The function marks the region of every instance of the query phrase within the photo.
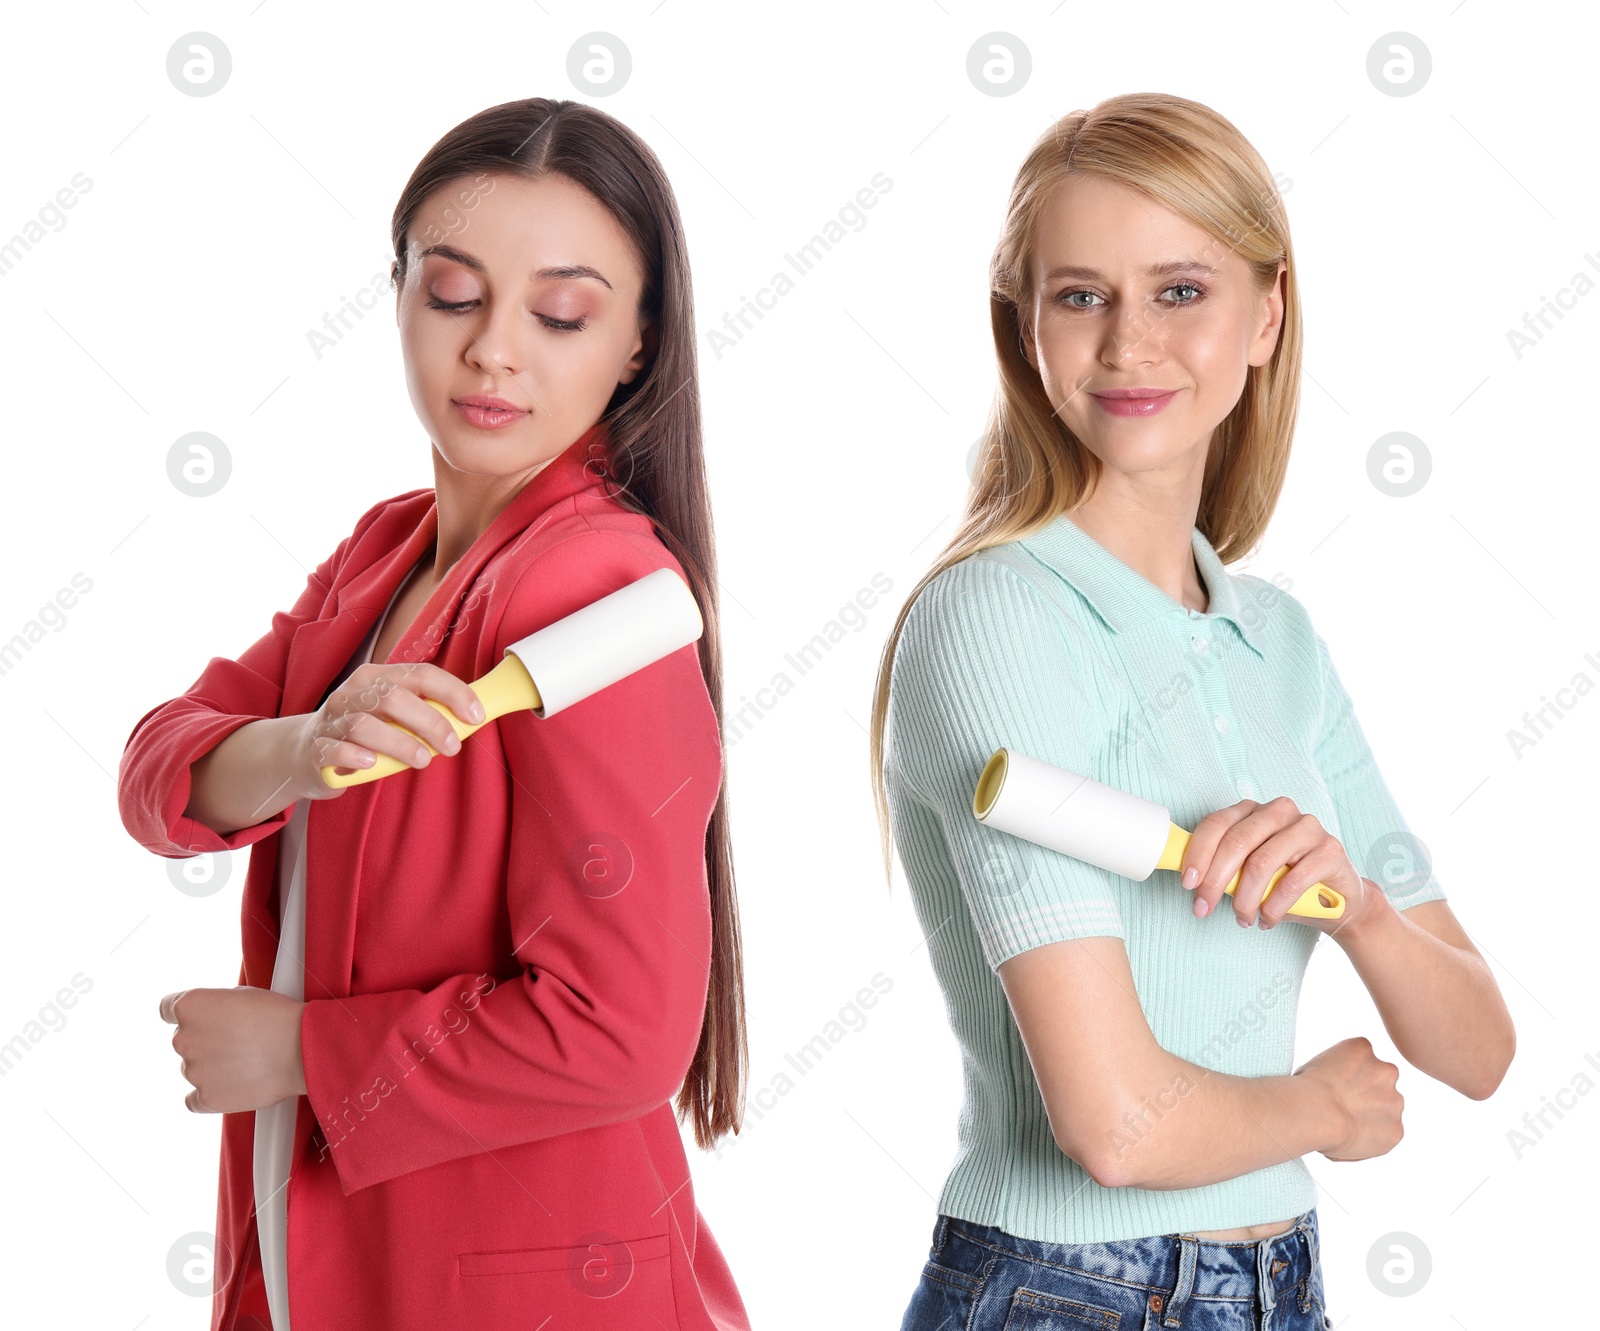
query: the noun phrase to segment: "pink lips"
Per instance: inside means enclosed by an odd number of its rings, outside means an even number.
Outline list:
[[[452,400],[453,404],[471,424],[480,428],[499,428],[522,419],[531,413],[501,397],[490,395],[469,395]]]
[[[1108,414],[1126,417],[1142,417],[1155,415],[1165,407],[1178,390],[1163,390],[1152,388],[1127,388],[1090,393]]]

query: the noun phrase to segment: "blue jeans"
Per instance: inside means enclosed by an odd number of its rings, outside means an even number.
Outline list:
[[[1076,1245],[1023,1240],[996,1228],[944,1215],[937,1217],[928,1259],[901,1324],[901,1331],[1150,1331],[1167,1328],[1200,1331],[1324,1331],[1332,1326],[1325,1309],[1315,1206],[1283,1234],[1255,1241],[1223,1242],[1176,1234]]]

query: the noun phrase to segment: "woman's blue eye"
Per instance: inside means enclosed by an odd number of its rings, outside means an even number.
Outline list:
[[[573,320],[561,320],[540,314],[536,316],[547,326],[558,331],[581,331],[586,325],[587,321],[586,317]],[[476,299],[457,302],[444,302],[430,295],[427,302],[429,307],[450,312],[461,312],[479,303]]]
[[[1206,296],[1205,289],[1192,282],[1186,281],[1174,284],[1164,290],[1169,292],[1181,289],[1186,289],[1196,293],[1189,298],[1168,303],[1181,307],[1196,304]],[[1082,288],[1061,293],[1057,298],[1060,303],[1067,304],[1068,308],[1082,310],[1094,307],[1088,305],[1073,303],[1070,298],[1078,295],[1093,296],[1097,294]]]

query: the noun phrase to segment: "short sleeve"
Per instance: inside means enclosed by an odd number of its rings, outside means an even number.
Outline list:
[[[979,775],[996,748],[1007,747],[1078,773],[1093,773],[1092,736],[1105,732],[1097,723],[1061,618],[1021,576],[994,561],[971,557],[938,574],[919,594],[901,629],[891,673],[887,780],[932,809],[990,969],[1021,952],[1061,940],[1093,936],[1126,937],[1113,873],[987,826],[976,819],[971,802]],[[916,872],[901,848],[907,875]]]
[[[1314,756],[1316,766],[1337,810],[1341,842],[1358,873],[1378,884],[1395,907],[1402,910],[1432,900],[1446,899],[1444,889],[1434,874],[1427,850],[1411,831],[1387,787],[1323,639],[1314,632],[1319,664],[1322,703]]]

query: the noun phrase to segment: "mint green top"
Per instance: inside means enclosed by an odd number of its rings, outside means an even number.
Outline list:
[[[1288,919],[1271,931],[1236,926],[1231,896],[1198,920],[1175,872],[1160,869],[1138,882],[987,827],[971,813],[973,789],[989,756],[1002,745],[1159,803],[1185,828],[1237,801],[1286,795],[1340,839],[1354,866],[1402,909],[1445,895],[1383,781],[1324,643],[1298,599],[1253,574],[1230,574],[1197,527],[1191,545],[1210,602],[1204,613],[1183,607],[1061,515],[1033,536],[984,550],[943,571],[922,590],[905,621],[892,668],[885,772],[892,828],[962,1059],[964,1087],[956,1157],[937,1203],[940,1212],[1034,1240],[1078,1244],[1289,1220],[1317,1203],[1315,1182],[1299,1158],[1214,1184],[1178,1190],[1103,1187],[1056,1146],[1028,1057],[995,969],[1010,956],[1055,941],[1102,934],[1123,938],[1145,1016],[1160,1047],[1192,1063],[1238,1076],[1286,1075],[1294,1071],[1294,1019],[1303,973],[1321,932]],[[1177,1106],[1168,1090],[1148,1102],[1148,1126],[1131,1125],[1130,1142]]]

